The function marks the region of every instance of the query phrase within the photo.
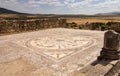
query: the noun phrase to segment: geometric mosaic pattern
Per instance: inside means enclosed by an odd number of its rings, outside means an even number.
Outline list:
[[[104,32],[80,30],[70,29],[58,28],[53,29],[41,30],[40,31],[17,34],[5,36],[1,36],[0,39],[0,63],[13,61],[14,60],[20,58],[20,57],[25,58],[31,63],[35,64],[38,70],[39,69],[42,67],[46,67],[49,68],[56,73],[57,76],[66,76],[72,72],[76,70],[78,70],[84,67],[89,64],[96,59],[99,54],[100,51],[103,46],[103,38]]]
[[[56,36],[58,35],[54,36],[48,37],[43,37],[32,39],[28,41],[27,40],[26,46],[27,46],[32,49],[34,50],[35,48],[37,52],[38,51],[39,51],[43,53],[56,59],[59,59],[64,57],[77,51],[75,50],[72,49],[79,48],[79,50],[83,50],[83,47],[88,47],[92,45],[93,43],[94,45],[95,40],[93,40],[93,39],[89,37],[79,36],[74,37],[70,36],[61,36],[63,35],[59,36],[60,35]]]

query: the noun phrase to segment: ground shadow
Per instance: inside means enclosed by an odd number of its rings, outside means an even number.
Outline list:
[[[98,64],[100,64],[104,66],[108,65],[109,63],[110,65],[111,60],[96,60],[92,62],[91,65],[94,66]]]

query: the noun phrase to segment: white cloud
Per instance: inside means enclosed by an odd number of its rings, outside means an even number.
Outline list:
[[[27,2],[30,4],[43,5],[50,5],[59,6],[63,6],[63,4],[58,0],[37,0],[39,1],[33,0],[32,1],[30,0]]]
[[[76,2],[74,1],[76,0],[64,0],[64,4],[67,4],[65,5],[72,3]]]
[[[77,1],[77,2],[74,0],[65,0],[64,3],[69,7],[73,7],[74,8],[86,5],[91,3],[93,0],[89,0]]]
[[[67,6],[71,8],[72,7],[73,8],[77,8],[86,6],[90,7],[89,6],[97,7],[101,7],[108,6],[116,4],[116,6],[119,6],[120,4],[120,0],[105,0],[102,2],[99,1],[101,0],[86,0],[75,2],[75,0],[65,0],[64,3],[68,5]],[[91,3],[95,1],[99,2],[96,4]]]
[[[93,0],[83,0],[85,1],[78,2],[71,4],[71,7],[77,7],[86,5],[90,4]]]
[[[68,0],[67,7],[72,8],[74,10],[76,10],[76,12],[81,12],[79,13],[83,12],[83,15],[85,13],[94,14],[92,13],[96,14],[94,13],[108,12],[120,11],[120,0],[101,0],[103,1],[97,0],[84,0],[76,2],[75,1],[71,2],[70,3],[69,0]],[[99,3],[94,3],[94,2],[98,2]]]
[[[103,12],[103,13],[107,12],[111,12],[120,11],[120,7],[119,9],[120,5],[120,0],[105,0],[105,2],[92,5],[90,6],[92,7],[98,11],[99,12]]]
[[[105,12],[120,11],[120,0],[22,0],[24,1],[20,0],[0,0],[0,7],[4,7],[10,9],[22,12],[37,13],[72,13],[70,14],[75,13],[73,14],[77,13],[76,14],[80,13],[85,14],[83,13],[88,14],[96,13]],[[94,2],[98,2],[99,3],[94,3]],[[43,7],[43,5],[45,6],[47,7]]]
[[[31,5],[27,3],[29,2],[19,2],[19,0],[0,0],[0,7],[2,7],[12,10],[18,11],[19,12],[23,12],[30,13],[34,10],[39,8],[32,9],[32,7],[38,7],[38,5]]]
[[[107,0],[103,3],[99,3],[93,6],[100,7],[110,7],[114,5],[117,6],[119,6],[120,2],[120,0]]]

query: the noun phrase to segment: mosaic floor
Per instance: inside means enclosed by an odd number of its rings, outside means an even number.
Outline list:
[[[57,28],[53,29],[49,29],[33,32],[24,33],[11,35],[5,36],[1,36],[0,39],[0,64],[7,63],[9,63],[17,60],[20,58],[27,61],[28,64],[34,65],[35,69],[30,72],[30,75],[32,75],[37,72],[42,72],[44,68],[48,70],[50,70],[51,75],[56,76],[68,76],[73,73],[73,72],[81,69],[89,64],[96,59],[103,45],[103,38],[104,32],[94,31],[82,30],[68,29],[60,28]],[[46,76],[46,74],[42,74],[42,76]]]

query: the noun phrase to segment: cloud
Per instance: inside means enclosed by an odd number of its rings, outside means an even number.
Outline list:
[[[65,0],[64,3],[65,4],[69,7],[72,8],[70,7],[75,8],[80,7],[87,6],[91,4],[91,2],[95,1],[99,1],[97,0],[78,0],[80,1],[74,0]]]
[[[37,5],[30,5],[30,4],[29,5],[27,1],[26,2],[24,2],[25,0],[23,2],[20,2],[20,0],[0,0],[0,7],[6,8],[11,10],[14,10],[19,12],[31,13],[34,10],[39,8],[36,8],[37,7]],[[35,7],[35,9],[32,9],[33,8]],[[31,10],[32,9],[32,10]]]
[[[67,6],[71,8],[71,7],[74,8],[85,7],[83,6],[88,7],[107,7],[105,6],[112,7],[109,5],[113,5],[116,4],[116,6],[119,6],[120,0],[84,0],[80,1],[82,0],[76,2],[75,0],[65,0],[64,2]],[[98,2],[96,3],[93,2]]]
[[[29,13],[57,13],[62,14],[66,13],[73,14],[71,13],[78,14],[91,14],[103,12],[107,12],[120,11],[120,0],[0,0],[0,7],[2,7],[10,9],[17,11]]]
[[[33,0],[29,0],[28,3],[30,4],[43,5],[50,5],[59,6],[63,6],[63,4],[58,0],[37,0],[39,1]]]
[[[103,2],[92,5],[91,4],[91,8],[93,8],[99,12],[104,12],[102,13],[108,12],[112,12],[119,11],[120,13],[120,7],[119,9],[120,5],[119,2],[120,4],[120,0],[106,0]]]
[[[64,4],[66,4],[67,5],[75,2],[75,0],[64,0]]]
[[[70,1],[68,0],[68,3],[67,1],[66,3],[67,7],[72,9],[76,11],[74,12],[77,12],[85,14],[92,14],[99,13],[103,12],[103,13],[107,12],[120,11],[120,7],[119,9],[120,5],[119,2],[120,4],[120,0],[84,0],[80,1],[80,0],[79,1],[75,1],[75,0],[73,2],[69,2]]]
[[[114,5],[119,6],[120,0],[107,0],[103,3],[99,3],[93,6],[100,7],[110,7]]]

